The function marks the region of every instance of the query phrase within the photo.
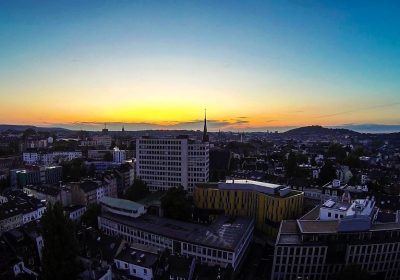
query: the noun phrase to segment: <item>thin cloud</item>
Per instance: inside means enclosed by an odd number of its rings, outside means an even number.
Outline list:
[[[351,110],[338,112],[330,114],[316,116],[316,118],[325,118],[332,117],[340,115],[348,114],[365,111],[368,110],[372,110],[376,109],[392,107],[400,105],[400,102],[396,102],[394,103],[390,103],[378,105],[367,107]]]

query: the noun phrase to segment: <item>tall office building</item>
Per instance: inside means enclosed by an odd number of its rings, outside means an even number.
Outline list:
[[[157,138],[143,137],[136,140],[136,171],[137,177],[145,181],[148,185],[151,191],[166,190],[172,187],[176,187],[183,186],[189,193],[193,193],[194,186],[199,183],[204,183],[209,181],[209,146],[207,132],[203,136],[203,141],[197,141],[184,136],[173,138]],[[206,118],[204,121],[205,133],[206,131]]]

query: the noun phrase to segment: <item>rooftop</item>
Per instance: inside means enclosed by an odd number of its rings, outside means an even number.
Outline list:
[[[27,185],[29,186],[25,186],[24,188],[48,195],[52,196],[56,196],[60,194],[61,189],[56,186],[46,185]]]
[[[39,200],[27,195],[20,193],[21,194],[7,196],[8,201],[0,205],[0,220],[9,218],[15,216],[29,213],[34,211],[46,205]]]
[[[209,184],[200,185],[200,187],[209,188],[217,188],[223,190],[248,190],[266,194],[272,196],[276,195],[282,197],[299,194],[302,192],[292,190],[290,187],[282,185],[264,182],[249,180],[237,179],[232,180],[227,180],[224,182],[220,182],[217,184],[213,183]]]
[[[332,235],[363,232],[372,232],[392,230],[400,230],[400,212],[392,213],[383,212],[374,206],[373,200],[359,201],[355,200],[348,209],[342,211],[353,211],[348,215],[346,214],[343,218],[337,219],[321,220],[318,214],[321,206],[317,206],[297,220],[285,220],[281,222],[281,224],[277,240],[277,244],[300,244],[314,239],[307,238],[308,241],[303,241],[303,237],[309,235]],[[372,211],[367,211],[367,215],[363,215],[360,211],[356,213],[351,208],[358,203],[364,203],[365,207],[369,207]],[[333,207],[332,203],[328,203],[327,205]]]
[[[133,244],[133,245],[128,247],[128,246],[121,251],[115,258],[122,261],[144,267],[151,268],[154,266],[158,259],[158,252],[150,252],[145,249],[147,248],[138,247],[140,246],[134,246],[137,244]]]
[[[115,198],[109,197],[104,197],[100,199],[100,203],[104,204],[111,207],[122,209],[130,211],[138,211],[138,209],[144,207],[142,204],[128,200]]]
[[[309,220],[297,220],[298,225],[301,232],[304,233],[335,233],[338,231],[338,227],[339,221],[337,220],[326,220],[328,221],[316,220],[311,221]]]
[[[190,223],[149,215],[143,215],[135,219],[129,218],[119,215],[108,213],[103,213],[101,217],[112,220],[122,224],[156,234],[161,234],[169,238],[188,242],[215,248],[226,249],[224,250],[234,251],[237,247],[247,231],[253,227],[253,221],[250,219],[242,217],[233,218],[225,216],[221,216],[212,224],[208,226],[198,224]]]
[[[80,187],[85,193],[93,191],[99,188],[99,184],[97,182],[89,180],[84,180],[86,181],[80,182]]]

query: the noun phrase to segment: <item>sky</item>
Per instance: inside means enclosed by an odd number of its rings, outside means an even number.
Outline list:
[[[400,1],[323,1],[301,0],[261,1],[30,1],[0,1],[0,124],[26,124],[84,129],[98,129],[106,122],[115,128],[122,126],[131,130],[152,128],[171,129],[201,129],[206,107],[210,130],[262,131],[279,127],[291,127],[315,124],[329,126],[371,124],[400,125]]]

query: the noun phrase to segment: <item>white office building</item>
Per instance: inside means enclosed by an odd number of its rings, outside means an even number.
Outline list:
[[[191,140],[185,137],[177,138],[143,138],[136,139],[136,175],[147,183],[151,191],[166,190],[169,188],[183,186],[189,193],[193,192],[194,186],[198,183],[204,183],[209,181],[209,143]]]
[[[209,140],[207,132],[206,117],[204,118],[204,128],[202,141],[198,141],[190,139],[186,136],[182,136],[175,138],[157,138],[143,137],[136,140],[136,176],[146,182],[151,191],[166,190],[172,187],[177,187],[181,186],[192,195],[195,184],[208,182],[209,178]]]

